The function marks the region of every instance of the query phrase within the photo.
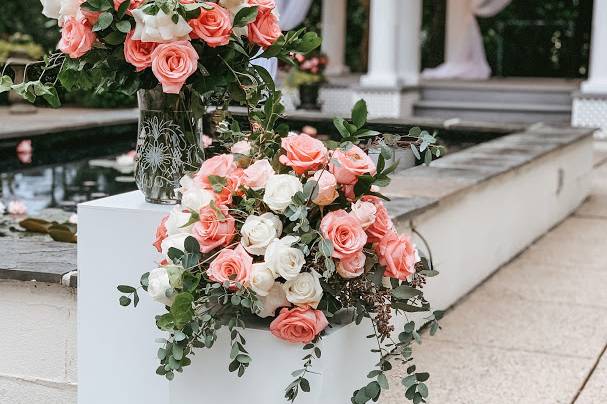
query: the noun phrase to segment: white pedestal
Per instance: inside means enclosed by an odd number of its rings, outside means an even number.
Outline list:
[[[276,339],[268,331],[248,330],[244,333],[253,362],[241,380],[228,372],[229,351],[227,335],[221,336],[213,350],[198,350],[191,366],[186,368],[170,383],[154,373],[158,365],[156,339],[163,334],[155,328],[154,317],[164,309],[141,292],[141,302],[136,309],[119,307],[116,286],[120,284],[138,285],[141,274],[154,268],[159,257],[152,246],[155,230],[162,217],[171,207],[146,204],[140,192],[133,192],[79,205],[79,233],[78,256],[79,279],[78,294],[78,402],[84,404],[184,404],[210,403],[215,404],[284,404],[284,389],[292,380],[291,371],[301,368],[304,352],[301,345],[290,344]],[[314,362],[314,370],[322,375],[309,375],[312,393],[302,393],[297,403],[306,404],[337,403],[348,402],[352,391],[369,383],[366,376],[377,361],[377,354],[369,353],[375,341],[364,337],[371,333],[370,326],[348,326],[332,333],[322,341],[322,357]]]

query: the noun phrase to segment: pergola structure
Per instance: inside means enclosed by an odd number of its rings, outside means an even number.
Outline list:
[[[420,39],[422,12],[422,0],[370,0],[369,53],[369,65],[367,74],[363,75],[358,82],[340,83],[329,85],[324,89],[322,95],[327,113],[338,114],[348,113],[356,99],[365,98],[368,102],[372,116],[394,118],[411,115],[413,103],[418,99],[421,60]],[[580,92],[574,95],[573,124],[577,126],[598,127],[607,128],[607,23],[607,0],[595,0],[592,34],[591,64],[588,80],[582,84]],[[322,19],[323,52],[331,56],[326,74],[332,76],[339,76],[347,72],[345,60],[347,0],[325,0],[323,4]]]

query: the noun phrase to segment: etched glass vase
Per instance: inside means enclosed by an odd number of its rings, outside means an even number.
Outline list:
[[[164,94],[160,87],[151,90],[142,90],[138,91],[139,113],[140,112],[136,153],[135,179],[138,187],[144,195],[147,202],[158,204],[178,204],[180,196],[176,190],[179,186],[179,181],[185,174],[197,171],[204,159],[204,153],[201,146],[202,132],[202,116],[194,116],[190,91],[185,86],[180,94]]]

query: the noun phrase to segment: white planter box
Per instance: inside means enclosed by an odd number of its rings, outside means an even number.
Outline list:
[[[116,286],[120,284],[138,285],[141,274],[154,268],[159,258],[152,246],[155,230],[162,217],[171,207],[146,204],[140,192],[133,192],[79,205],[78,280],[78,401],[82,404],[194,404],[198,403],[219,404],[267,404],[284,403],[284,389],[292,380],[291,372],[302,367],[301,358],[305,355],[301,345],[294,345],[278,340],[267,331],[247,330],[244,334],[247,341],[246,347],[254,360],[241,380],[234,374],[228,373],[229,355],[229,339],[227,335],[221,336],[213,350],[198,350],[191,366],[186,368],[170,383],[154,373],[158,363],[156,338],[163,336],[154,323],[154,316],[163,312],[162,307],[142,293],[138,309],[119,307]],[[375,341],[364,337],[372,332],[369,326],[349,326],[335,331],[322,341],[322,358],[314,361],[314,370],[322,375],[309,375],[312,393],[301,393],[299,404],[348,403],[352,391],[368,383],[367,374],[377,362],[377,354],[369,353]]]

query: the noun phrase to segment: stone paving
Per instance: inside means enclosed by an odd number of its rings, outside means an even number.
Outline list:
[[[443,330],[433,337],[426,335],[423,344],[417,347],[417,367],[431,373],[429,404],[467,404],[471,403],[496,404],[530,403],[602,404],[607,402],[607,254],[607,143],[598,143],[596,152],[592,195],[575,214],[557,226],[452,308],[442,321]],[[385,404],[407,403],[397,377],[403,368],[392,372],[391,388],[381,402]]]

